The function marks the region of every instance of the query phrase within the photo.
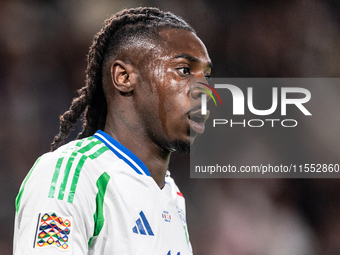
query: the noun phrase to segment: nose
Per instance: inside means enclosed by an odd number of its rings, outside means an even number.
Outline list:
[[[202,79],[198,80],[190,81],[192,82],[191,97],[195,100],[196,100],[200,98],[205,94],[208,102],[211,98],[211,96],[210,96],[212,92],[210,88],[209,87],[204,84],[206,84],[208,85],[205,79]]]

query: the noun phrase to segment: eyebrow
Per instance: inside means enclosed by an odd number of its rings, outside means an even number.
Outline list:
[[[198,63],[199,61],[199,59],[190,55],[185,53],[181,53],[181,54],[175,56],[174,59],[181,58],[187,59],[188,60],[192,62]],[[213,66],[211,62],[209,62],[208,65],[209,68],[212,68]]]

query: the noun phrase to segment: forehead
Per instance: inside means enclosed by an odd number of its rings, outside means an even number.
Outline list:
[[[166,54],[167,55],[174,56],[180,54],[187,54],[192,56],[198,59],[204,63],[209,63],[211,62],[206,48],[203,42],[192,32],[187,30],[181,29],[170,29],[159,32],[159,34],[162,39],[163,43],[163,48]]]

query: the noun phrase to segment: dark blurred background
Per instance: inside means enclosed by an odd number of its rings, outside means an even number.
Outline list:
[[[125,8],[141,6],[152,6],[171,11],[187,20],[197,31],[198,35],[207,46],[214,65],[212,76],[217,77],[340,77],[340,1],[334,0],[258,0],[180,0],[169,1],[149,0],[80,0],[76,1],[62,0],[49,1],[45,0],[0,0],[0,199],[0,255],[11,254],[14,219],[14,201],[22,181],[38,156],[48,151],[51,142],[59,127],[59,115],[67,110],[76,90],[84,85],[87,51],[94,34],[100,30],[104,20],[111,14]],[[170,170],[187,201],[187,214],[191,241],[196,255],[322,255],[340,255],[340,181],[336,179],[219,179],[215,180],[189,179],[189,157],[173,154]],[[246,153],[250,157],[271,155],[289,161],[285,152],[292,150],[288,142],[281,154],[272,155],[266,139],[262,137],[251,138],[255,143],[241,144],[230,134],[229,145],[238,148],[231,157]],[[327,135],[327,123],[304,130],[296,138],[304,132],[313,132],[315,139],[315,145],[325,156],[338,154]],[[323,90],[319,87],[325,101],[329,97],[340,99],[340,90]],[[340,121],[340,115],[336,109],[331,115],[336,121]]]

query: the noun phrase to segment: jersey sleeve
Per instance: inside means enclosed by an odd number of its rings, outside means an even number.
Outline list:
[[[172,188],[172,195],[176,202],[176,205],[181,222],[183,226],[184,231],[187,244],[190,251],[192,254],[192,248],[191,243],[189,237],[187,222],[186,217],[186,208],[185,199],[183,195],[179,189],[175,182],[170,176],[170,172],[168,170],[167,173],[166,181]]]
[[[38,159],[26,177],[20,188],[16,201],[16,207],[13,255],[44,254],[44,255],[73,254],[88,254],[88,246],[95,229],[94,216],[96,209],[96,185],[90,182],[91,178],[80,178],[77,174],[77,167],[80,164],[82,155],[76,155],[68,157],[55,156],[57,153],[47,153]],[[83,162],[81,176],[87,176],[85,167]],[[76,161],[79,163],[71,164]]]

